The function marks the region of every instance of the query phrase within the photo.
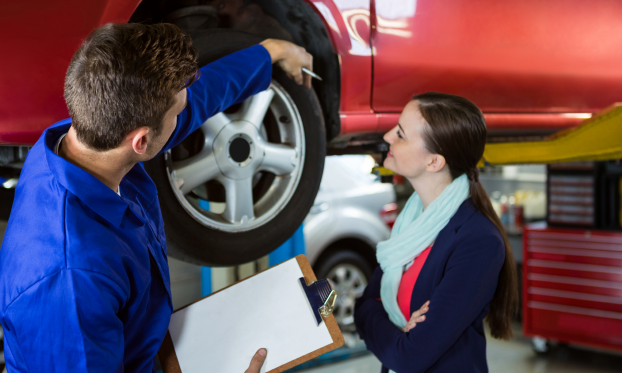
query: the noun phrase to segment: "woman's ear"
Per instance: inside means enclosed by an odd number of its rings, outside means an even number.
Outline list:
[[[442,155],[438,154],[432,154],[428,159],[427,165],[426,166],[426,170],[429,172],[438,172],[442,170],[445,166],[446,165],[446,161],[444,157]]]

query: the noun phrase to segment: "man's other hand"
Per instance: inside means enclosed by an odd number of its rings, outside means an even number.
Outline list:
[[[260,44],[266,48],[270,55],[273,63],[277,63],[282,70],[298,84],[304,84],[307,88],[311,88],[311,76],[303,73],[301,69],[304,67],[311,71],[312,71],[312,66],[313,58],[311,54],[307,53],[305,49],[299,46],[287,41],[272,39],[267,39],[260,43]]]
[[[263,349],[258,350],[252,359],[249,368],[244,372],[247,373],[259,373],[262,366],[266,358],[266,353],[267,353],[266,349],[261,348]]]

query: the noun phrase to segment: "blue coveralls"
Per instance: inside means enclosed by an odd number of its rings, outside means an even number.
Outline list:
[[[154,359],[167,330],[172,310],[164,228],[155,185],[140,164],[135,165],[120,183],[121,197],[89,173],[53,153],[53,148],[60,136],[69,130],[72,121],[68,118],[47,129],[29,153],[21,174],[11,214],[0,253],[0,321],[4,330],[5,360],[9,372],[152,372],[155,368]],[[271,57],[264,47],[256,45],[223,58],[202,68],[202,77],[188,89],[188,106],[178,117],[178,124],[164,150],[178,144],[212,115],[267,88],[271,80]]]

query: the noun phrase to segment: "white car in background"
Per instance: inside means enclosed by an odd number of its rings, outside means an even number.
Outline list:
[[[338,296],[333,314],[344,331],[353,331],[353,311],[356,298],[361,296],[377,264],[375,253],[377,243],[389,238],[391,228],[397,215],[396,195],[392,184],[382,183],[370,172],[375,162],[370,156],[354,155],[332,156],[326,158],[323,176],[315,202],[304,222],[306,253],[317,277],[330,279],[335,286]]]

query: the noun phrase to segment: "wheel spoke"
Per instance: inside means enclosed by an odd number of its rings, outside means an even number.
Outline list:
[[[217,135],[224,126],[231,122],[231,118],[229,118],[226,114],[222,113],[218,113],[207,120],[203,123],[201,127],[206,137],[212,139]]]
[[[347,271],[346,269],[342,267],[338,267],[335,272],[335,274],[338,280],[338,284],[341,286],[343,286],[347,276]]]
[[[205,152],[201,152],[195,156],[185,160],[173,163],[174,174],[176,178],[175,182],[184,195],[188,193],[198,186],[218,176],[220,173],[214,154],[206,154]]]
[[[350,325],[354,323],[354,319],[352,315],[351,315],[344,317],[342,320],[342,325],[346,326]]]
[[[274,96],[274,90],[269,89],[253,96],[245,101],[242,110],[242,119],[251,123],[256,127],[260,128],[262,123],[271,103]]]
[[[337,317],[340,321],[341,320],[347,315],[347,308],[342,305],[340,305],[337,311]]]
[[[264,159],[259,170],[271,172],[279,176],[286,176],[294,172],[297,155],[297,151],[290,146],[279,144],[266,143],[264,150]]]
[[[354,286],[354,279],[351,277],[348,277],[344,283],[344,287],[349,288],[347,289],[352,289]]]
[[[355,284],[359,284],[362,282],[361,275],[358,271],[350,271],[350,275],[348,280],[346,284],[348,288],[353,288],[357,285]]]
[[[232,223],[244,223],[253,219],[254,219],[254,215],[252,189],[252,178],[236,180],[225,178],[224,183],[226,194],[226,207],[223,216],[226,220]]]
[[[359,286],[354,288],[351,290],[351,294],[356,298],[359,298],[363,293],[366,287],[366,285],[359,285]]]

